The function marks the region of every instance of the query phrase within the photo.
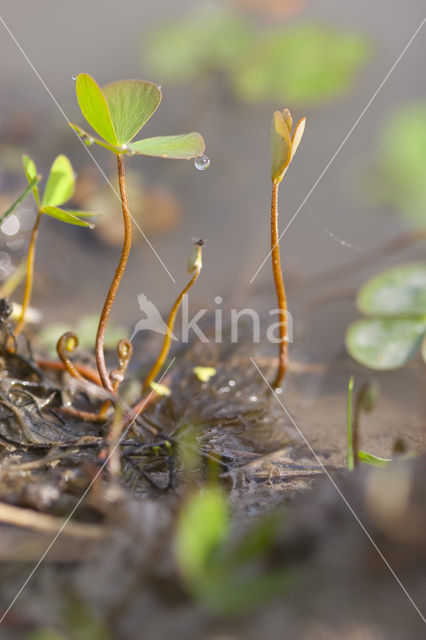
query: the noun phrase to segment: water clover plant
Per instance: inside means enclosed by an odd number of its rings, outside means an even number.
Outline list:
[[[129,210],[123,156],[128,155],[142,155],[178,159],[204,159],[197,161],[207,165],[207,158],[203,155],[206,145],[201,135],[196,132],[186,134],[162,136],[133,141],[134,138],[158,108],[162,96],[160,87],[153,83],[140,80],[124,80],[110,83],[101,88],[91,76],[81,72],[76,78],[76,87],[77,99],[83,116],[100,138],[96,138],[75,124],[71,125],[88,145],[95,143],[116,154],[119,186],[124,228],[124,236],[122,253],[101,313],[96,339],[95,352],[97,365],[102,384],[109,392],[115,395],[113,385],[106,367],[104,351],[105,333],[109,317],[119,285],[125,270],[131,247],[132,230],[131,225],[131,215]]]
[[[367,317],[351,324],[346,333],[346,346],[350,355],[361,364],[372,369],[382,370],[393,369],[403,366],[421,350],[423,359],[426,363],[426,263],[421,262],[398,265],[379,273],[362,286],[357,296],[356,303],[359,310]]]
[[[42,197],[39,192],[38,183],[40,179],[34,161],[24,154],[23,163],[28,182],[28,187],[32,190],[37,208],[37,214],[31,235],[27,258],[26,281],[21,313],[15,329],[15,336],[21,332],[25,321],[25,316],[30,303],[33,283],[35,252],[39,226],[42,215],[45,214],[66,223],[90,228],[94,228],[93,224],[81,218],[93,215],[87,212],[65,209],[61,207],[72,197],[75,187],[75,175],[69,159],[64,155],[58,155],[51,166],[44,191]]]
[[[286,373],[288,361],[288,338],[287,315],[287,302],[283,278],[281,263],[279,241],[278,214],[278,192],[279,186],[296,151],[303,135],[305,127],[305,117],[298,122],[292,136],[292,117],[288,108],[281,111],[275,111],[272,118],[271,135],[271,171],[272,187],[271,210],[271,246],[272,266],[280,317],[279,365],[275,379],[272,385],[275,389],[279,387]]]

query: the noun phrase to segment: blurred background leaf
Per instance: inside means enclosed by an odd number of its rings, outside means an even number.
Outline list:
[[[218,69],[229,68],[244,55],[252,44],[255,33],[254,29],[246,19],[223,8],[211,5],[202,7],[186,16],[182,20],[162,25],[154,32],[148,43],[147,49],[143,53],[146,57],[154,72],[164,81],[174,82],[187,81],[206,71]]]
[[[337,30],[320,24],[311,23],[296,25],[261,34],[251,48],[233,74],[233,85],[241,98],[250,101],[272,99],[291,104],[313,104],[335,98],[351,88],[358,72],[369,58],[370,48],[368,41],[364,36],[346,32],[342,29]]]
[[[232,88],[243,101],[279,100],[288,103],[313,104],[334,98],[349,89],[356,78],[356,74],[368,59],[370,54],[369,41],[363,36],[315,23],[296,24],[288,27],[267,29],[257,27],[242,15],[234,14],[223,8],[210,6],[201,8],[196,12],[171,25],[161,26],[154,34],[148,44],[145,54],[155,73],[163,79],[177,83],[192,80],[198,75],[219,69],[229,75]]]
[[[97,314],[88,314],[81,317],[75,326],[75,331],[79,340],[79,347],[85,349],[93,349],[99,320]],[[66,332],[70,330],[70,325],[65,323],[56,323],[48,325],[39,333],[39,337],[43,344],[52,354],[56,354],[56,345],[59,338]],[[106,333],[105,346],[108,349],[115,349],[119,340],[128,335],[128,329],[120,326],[115,326],[110,324]]]
[[[426,229],[426,103],[409,104],[392,114],[385,122],[381,131],[380,150],[378,156],[378,170],[374,177],[374,181],[371,186],[375,198],[379,203],[392,206],[401,213],[412,223]]]

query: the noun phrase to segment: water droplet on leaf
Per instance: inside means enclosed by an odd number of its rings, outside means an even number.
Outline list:
[[[83,142],[88,146],[90,146],[94,144],[94,138],[89,136],[90,137],[84,137]]]
[[[194,164],[197,170],[202,171],[206,170],[210,165],[210,159],[204,154],[200,155],[202,156],[197,156],[195,159]]]
[[[122,150],[126,150],[128,149],[128,145],[126,144],[122,144],[121,147]]]

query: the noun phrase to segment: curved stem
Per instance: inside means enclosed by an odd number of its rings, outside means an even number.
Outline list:
[[[279,348],[279,360],[278,369],[272,387],[279,388],[286,373],[288,362],[288,338],[287,315],[287,302],[283,278],[281,263],[279,242],[278,219],[278,183],[273,183],[272,187],[271,210],[271,236],[272,258],[272,266],[277,298],[278,306],[280,313],[279,335],[280,339]]]
[[[74,366],[78,373],[88,380],[99,386],[102,386],[99,376],[97,371],[86,365],[75,363],[74,362]],[[40,359],[35,360],[36,365],[42,369],[47,369],[55,371],[65,371],[66,368],[63,362],[58,360],[59,361]]]
[[[26,312],[30,303],[34,277],[34,269],[35,249],[39,225],[41,218],[43,212],[38,211],[35,223],[31,235],[27,259],[27,274],[21,313],[14,332],[16,336],[20,334],[24,325]]]
[[[60,359],[64,365],[66,371],[74,378],[80,380],[84,380],[84,377],[80,373],[75,366],[68,357],[67,353],[71,353],[79,345],[77,335],[72,332],[66,332],[58,339],[57,344],[57,352]]]
[[[176,316],[184,296],[189,290],[195,282],[198,277],[201,270],[201,262],[195,269],[194,274],[191,279],[181,292],[175,302],[170,313],[167,324],[167,332],[164,338],[162,349],[154,365],[148,374],[143,384],[142,390],[144,393],[148,389],[162,367],[167,357],[170,347]]]
[[[130,251],[132,234],[131,225],[131,218],[128,206],[127,193],[124,169],[124,164],[122,155],[117,155],[118,177],[122,207],[124,230],[124,238],[122,251],[119,263],[117,267],[109,290],[102,310],[97,332],[95,349],[96,361],[99,374],[103,386],[111,393],[115,395],[114,388],[109,376],[106,366],[104,351],[104,344],[105,334],[110,313],[117,291],[126,267]]]

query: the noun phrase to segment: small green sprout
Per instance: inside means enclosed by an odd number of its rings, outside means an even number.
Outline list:
[[[64,155],[58,155],[51,166],[43,195],[39,193],[38,183],[40,179],[34,161],[24,154],[23,163],[28,182],[27,189],[32,190],[37,207],[37,217],[32,231],[27,258],[26,283],[22,305],[22,310],[15,329],[15,335],[19,334],[24,326],[26,313],[30,303],[33,283],[34,269],[35,249],[39,226],[43,213],[66,223],[93,229],[94,225],[83,218],[93,215],[87,212],[61,208],[72,196],[75,188],[75,175],[69,159]]]
[[[117,158],[118,179],[122,208],[124,231],[122,252],[100,316],[95,347],[96,362],[102,384],[112,395],[116,394],[105,363],[104,344],[105,334],[111,310],[122,278],[125,271],[131,247],[132,237],[131,215],[129,210],[123,155],[143,155],[177,159],[190,159],[202,157],[206,145],[202,137],[197,131],[187,134],[155,137],[132,141],[158,108],[162,96],[160,88],[153,83],[140,80],[124,80],[111,83],[101,88],[91,76],[81,72],[76,79],[76,90],[77,98],[82,114],[100,138],[96,138],[77,125],[71,125],[87,144],[97,144],[114,153]],[[147,384],[153,381],[152,377]]]
[[[391,459],[376,456],[365,451],[359,449],[359,441],[360,417],[362,412],[370,412],[375,406],[378,395],[378,387],[374,384],[368,383],[362,386],[357,395],[353,411],[353,400],[354,378],[352,375],[349,380],[347,396],[347,467],[349,471],[353,471],[356,466],[358,466],[358,462],[362,462],[371,466],[380,467],[384,467],[391,462]]]
[[[426,363],[426,262],[399,265],[381,272],[365,283],[358,293],[356,302],[359,310],[368,317],[351,324],[346,333],[346,347],[349,353],[357,362],[372,369],[383,370],[395,369],[404,365],[420,351]]]
[[[275,379],[272,384],[273,388],[279,388],[288,368],[288,338],[287,315],[287,302],[282,271],[280,254],[278,220],[278,189],[290,163],[295,154],[304,133],[306,118],[301,119],[296,126],[292,136],[292,117],[288,108],[281,111],[274,111],[271,129],[271,171],[272,187],[271,210],[271,245],[272,267],[280,316],[279,364]]]

